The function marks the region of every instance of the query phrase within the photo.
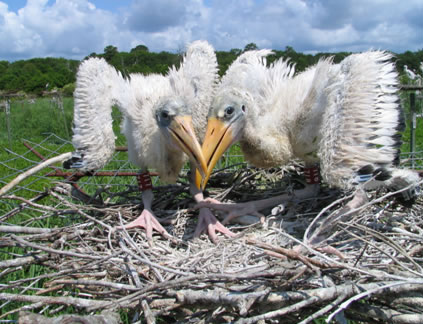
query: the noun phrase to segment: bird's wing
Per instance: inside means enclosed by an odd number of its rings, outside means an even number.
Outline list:
[[[232,88],[247,92],[256,99],[261,98],[266,90],[267,82],[269,75],[267,67],[266,68],[267,62],[266,57],[274,52],[270,51],[272,50],[265,49],[261,50],[256,50],[244,52],[233,62],[226,72],[221,81],[218,90]]]
[[[174,67],[169,70],[168,77],[175,95],[186,100],[189,105],[191,110],[194,128],[196,133],[199,138],[203,137],[206,126],[206,121],[208,112],[216,87],[218,74],[217,61],[213,47],[207,41],[196,41],[189,45],[185,54],[179,70]]]
[[[242,96],[244,92],[249,96],[254,99],[255,104],[259,110],[259,115],[267,114],[268,111],[275,108],[275,103],[280,95],[280,90],[288,79],[292,78],[295,71],[295,66],[288,61],[281,58],[268,67],[266,57],[274,53],[270,50],[264,49],[260,50],[248,51],[240,55],[231,65],[222,79],[218,91],[225,91],[225,89],[236,89]]]
[[[390,167],[398,159],[399,147],[401,143],[399,131],[403,130],[403,117],[397,94],[398,86],[398,76],[390,54],[379,51],[372,51],[363,53],[351,55],[342,61],[340,65],[334,66],[326,91],[327,108],[323,117],[321,146],[318,153],[321,159],[322,174],[327,182],[342,188],[348,187],[356,172],[363,168],[374,170],[380,168]]]
[[[298,100],[301,95],[300,94],[304,92],[304,88],[294,94],[290,89],[293,85],[292,81],[295,71],[295,65],[290,63],[288,59],[281,58],[276,61],[268,68],[262,82],[261,90],[256,95],[256,101],[261,104],[261,114],[269,116],[273,121],[273,123],[280,118],[285,118],[287,112],[280,106],[284,106],[283,102],[294,102],[291,100]],[[293,108],[290,103],[286,108],[292,109]]]
[[[120,108],[124,114],[128,114],[127,108],[133,106],[133,98],[128,80],[124,79],[118,71],[107,63],[104,59],[96,58],[91,58],[82,62],[77,73],[76,88],[74,94],[74,124],[73,131],[74,133],[72,141],[79,157],[71,167],[78,167],[84,170],[94,170],[103,167],[111,157],[114,151],[115,145],[115,135],[113,131],[111,114],[112,106],[116,104]]]
[[[308,163],[312,163],[317,162],[318,145],[321,138],[322,123],[323,117],[326,107],[326,103],[324,90],[328,83],[329,73],[333,65],[331,59],[322,59],[315,65],[300,73],[291,79],[288,77],[278,90],[277,88],[275,103],[269,115],[271,115],[270,120],[277,124],[282,132],[289,130],[290,140],[296,157],[302,159]]]

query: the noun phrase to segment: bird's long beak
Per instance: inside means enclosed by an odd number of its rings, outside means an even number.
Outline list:
[[[228,148],[233,143],[234,139],[230,126],[230,124],[226,124],[218,119],[213,117],[209,118],[206,133],[202,147],[204,157],[207,162],[207,170],[204,177],[201,177],[197,172],[196,179],[196,185],[203,190],[207,183],[213,169],[219,159]]]
[[[187,154],[190,159],[195,165],[201,174],[202,178],[206,174],[207,170],[207,165],[200,145],[197,139],[193,129],[192,120],[192,116],[175,116],[169,126],[170,133],[173,139],[180,148]]]

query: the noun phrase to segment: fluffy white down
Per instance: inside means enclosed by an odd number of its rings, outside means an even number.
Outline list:
[[[211,102],[215,94],[218,76],[218,65],[215,53],[213,48],[208,42],[199,40],[192,43],[188,48],[179,71],[173,67],[169,72],[168,76],[175,96],[179,96],[185,98],[192,111],[192,115],[194,130],[200,143],[204,136],[207,123],[207,117]]]
[[[76,88],[74,94],[74,118],[73,137],[72,141],[75,149],[83,154],[84,158],[84,170],[94,170],[103,167],[114,153],[115,143],[115,136],[113,132],[112,125],[111,108],[120,92],[116,89],[123,91],[122,96],[124,98],[129,96],[129,83],[112,67],[106,63],[103,59],[92,58],[82,62],[77,73],[76,79]]]
[[[115,146],[115,136],[112,129],[112,120],[111,116],[112,106],[116,105],[121,111],[123,115],[122,132],[126,135],[130,161],[142,169],[153,168],[158,171],[162,180],[168,182],[174,182],[186,160],[185,154],[171,145],[158,127],[155,116],[155,112],[158,107],[176,98],[185,103],[192,114],[194,127],[200,133],[204,131],[208,109],[213,95],[217,76],[217,63],[213,48],[206,41],[198,41],[190,44],[179,69],[171,68],[167,76],[155,74],[146,76],[139,74],[132,74],[127,80],[103,59],[91,58],[83,62],[78,70],[75,94],[74,123],[74,131],[73,142],[75,148],[83,157],[83,170],[95,170],[104,166],[112,156]]]
[[[316,65],[293,77],[293,68],[281,59],[267,68],[265,58],[271,51],[262,50],[244,53],[231,66],[224,77],[218,91],[219,101],[225,103],[225,97],[230,98],[237,96],[239,101],[248,107],[240,141],[241,147],[247,160],[255,166],[266,167],[283,165],[295,158],[303,159],[308,165],[319,163],[324,180],[330,185],[345,189],[351,188],[356,181],[357,172],[363,167],[375,170],[383,168],[392,174],[391,179],[386,181],[375,181],[374,184],[395,187],[400,183],[417,183],[418,176],[412,171],[400,171],[393,165],[398,153],[398,132],[401,116],[397,93],[398,83],[398,76],[390,54],[382,51],[372,51],[350,55],[339,64],[333,64],[331,59],[320,60]],[[277,73],[272,69],[276,67],[280,69]]]
[[[370,165],[376,169],[380,167],[391,168],[398,152],[397,143],[395,139],[400,119],[400,109],[397,94],[398,80],[394,65],[391,61],[391,55],[385,52],[374,51],[350,55],[338,65],[334,66],[329,76],[328,84],[324,92],[327,101],[322,128],[322,138],[320,142],[319,155],[321,162],[321,171],[324,178],[329,184],[343,188],[350,187],[356,171],[365,165]]]

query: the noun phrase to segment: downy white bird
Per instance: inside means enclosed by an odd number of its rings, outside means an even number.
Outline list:
[[[296,157],[305,161],[305,176],[309,186],[294,193],[295,197],[308,197],[313,195],[320,182],[320,172],[324,181],[332,186],[347,190],[357,187],[384,186],[399,189],[418,182],[418,174],[409,170],[400,170],[394,166],[399,159],[400,133],[404,123],[397,93],[398,76],[389,54],[380,50],[351,55],[338,64],[333,64],[331,59],[320,60],[316,65],[294,77],[294,67],[281,59],[269,67],[266,66],[266,56],[272,54],[270,50],[247,51],[235,60],[222,79],[212,104],[208,119],[208,125],[202,149],[209,168],[202,184],[203,189],[215,164],[223,153],[235,142],[239,142],[246,160],[256,167],[272,167],[284,165]],[[198,205],[230,212],[222,224],[235,217],[247,214],[260,215],[259,210],[293,198],[287,194],[259,201],[229,205],[221,204],[211,199]],[[197,184],[201,183],[201,178],[197,176]]]
[[[142,195],[144,209],[138,218],[124,227],[127,228],[140,227],[145,228],[148,238],[151,239],[153,229],[165,236],[169,235],[155,217],[152,210],[153,193],[148,168],[155,168],[164,182],[175,182],[187,156],[191,163],[191,174],[195,175],[195,167],[204,174],[206,166],[198,138],[202,138],[206,127],[208,110],[215,90],[217,79],[217,63],[214,49],[205,41],[196,41],[189,46],[179,69],[171,68],[166,76],[155,74],[148,75],[132,74],[126,79],[103,59],[91,58],[81,63],[77,75],[76,89],[74,95],[75,103],[73,144],[76,150],[74,156],[67,164],[71,167],[89,171],[101,168],[110,160],[115,148],[115,136],[113,132],[111,112],[113,104],[119,108],[123,116],[122,130],[127,140],[129,160],[140,168],[141,172],[137,178]],[[215,219],[212,213],[204,207],[201,211],[196,236],[207,229],[212,240],[216,240],[216,229],[230,236],[234,235]],[[190,191],[198,203],[203,199],[202,191],[191,182]]]
[[[413,71],[409,69],[407,65],[404,65],[404,70],[410,80],[415,80],[416,76],[416,75]]]

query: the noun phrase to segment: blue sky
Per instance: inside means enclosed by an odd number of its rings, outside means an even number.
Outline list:
[[[423,0],[400,1],[394,0],[182,0],[0,0],[0,60],[13,60],[47,56],[80,59],[93,52],[102,53],[105,46],[114,45],[121,51],[127,51],[140,44],[145,45],[152,51],[182,51],[188,43],[197,39],[206,39],[218,50],[242,49],[247,44],[253,42],[260,48],[283,49],[291,45],[296,51],[308,53],[348,51],[356,52],[371,49],[384,49],[399,53],[423,49]]]

